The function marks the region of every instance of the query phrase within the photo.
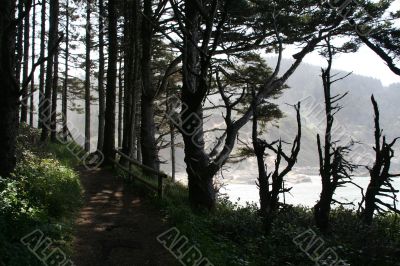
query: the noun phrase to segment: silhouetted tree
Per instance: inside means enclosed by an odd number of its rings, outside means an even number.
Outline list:
[[[117,25],[118,14],[117,13],[117,4],[116,0],[109,0],[108,7],[108,17],[109,21],[108,28],[108,40],[109,38],[108,47],[108,62],[107,79],[106,98],[105,121],[104,144],[103,148],[103,152],[105,159],[104,164],[110,163],[109,158],[115,158],[114,150],[115,148],[115,129],[116,95],[117,68],[118,54]]]
[[[69,45],[70,41],[70,36],[69,32],[70,28],[70,19],[69,0],[66,0],[65,11],[66,22],[65,29],[65,60],[64,81],[62,95],[62,132],[64,141],[67,140],[68,136],[68,129],[67,125],[68,117],[68,87],[69,81],[68,83],[69,77],[69,59],[70,55],[69,53],[70,49]]]
[[[345,158],[351,150],[352,142],[348,145],[344,146],[337,145],[337,141],[333,141],[332,132],[335,114],[343,108],[337,103],[345,97],[348,93],[332,96],[332,85],[338,81],[343,79],[349,75],[334,80],[331,72],[332,68],[333,56],[335,52],[335,48],[331,44],[329,36],[326,40],[328,67],[322,70],[322,77],[324,93],[325,105],[326,128],[324,138],[324,146],[322,146],[320,136],[318,133],[317,138],[319,161],[319,169],[322,185],[322,189],[319,200],[314,207],[314,215],[316,224],[321,230],[326,231],[329,226],[329,217],[332,203],[340,203],[333,198],[337,188],[347,183],[351,182],[351,174],[356,167]]]
[[[36,49],[36,1],[33,1],[32,20],[32,35],[31,48],[32,52],[31,65],[31,69],[33,69],[36,61],[36,53],[35,55]],[[35,88],[35,80],[34,75],[32,78],[30,92],[30,100],[29,119],[29,123],[32,128],[33,126],[35,105],[34,107],[34,93],[36,89]]]
[[[91,20],[90,22],[91,14],[91,0],[86,0],[86,25],[85,30],[86,28],[85,43],[86,48],[85,57],[85,139],[84,148],[86,152],[90,152],[91,125],[90,127],[91,120],[90,118],[91,112],[91,103],[90,105],[91,97],[91,80],[90,82],[91,74],[91,34]]]
[[[367,188],[365,196],[363,196],[363,201],[360,205],[365,201],[365,205],[362,211],[362,219],[367,224],[371,224],[373,220],[373,216],[375,211],[379,213],[384,213],[388,210],[400,214],[400,210],[396,208],[396,203],[397,199],[396,195],[399,191],[394,188],[392,184],[392,177],[400,177],[400,174],[391,174],[390,171],[391,164],[394,153],[393,147],[398,139],[397,138],[390,142],[387,142],[386,137],[382,135],[382,131],[380,127],[380,115],[378,105],[373,95],[371,99],[373,105],[375,116],[374,122],[375,126],[375,145],[374,149],[376,157],[373,167],[368,169],[370,174],[370,182]],[[393,204],[387,203],[383,201],[379,197],[387,198],[393,201]]]
[[[15,1],[9,0],[3,0],[0,6],[0,91],[0,113],[1,117],[0,122],[0,177],[8,177],[13,170],[16,164],[15,151],[16,140],[18,121],[18,112],[19,88],[15,76],[15,37],[17,22],[15,19]]]
[[[105,100],[104,77],[104,73],[105,73],[104,69],[105,65],[104,50],[104,33],[105,27],[104,23],[105,11],[104,2],[103,0],[99,0],[98,4],[99,8],[99,17],[98,21],[99,37],[98,35],[99,41],[99,58],[98,81],[98,86],[99,104],[98,131],[98,135],[97,150],[101,151],[103,149],[104,137],[104,132],[105,110]]]
[[[59,49],[57,46],[54,56],[54,66],[52,83],[51,102],[50,128],[51,130],[50,135],[51,141],[56,142],[57,140],[57,107],[58,93],[59,71]]]
[[[43,116],[44,97],[45,77],[45,62],[40,63],[39,78],[39,104],[38,113],[39,111],[38,120],[38,128],[42,128]],[[41,6],[41,23],[40,44],[40,58],[44,58],[45,56],[46,42],[46,1],[42,1]]]
[[[300,103],[294,106],[296,112],[296,116],[298,128],[297,134],[294,140],[290,151],[290,155],[287,155],[283,150],[283,142],[281,139],[272,143],[268,143],[258,137],[258,121],[257,106],[253,105],[253,125],[252,136],[254,152],[257,159],[258,171],[259,175],[258,179],[258,183],[260,198],[260,213],[264,220],[264,226],[266,231],[268,232],[279,208],[279,195],[290,191],[290,188],[284,188],[284,177],[291,171],[295,164],[300,151],[301,141],[301,128]],[[274,170],[268,173],[267,165],[264,159],[266,155],[266,149],[270,150],[275,153],[276,157],[275,161]],[[281,167],[282,159],[286,161],[286,165],[282,170]],[[276,143],[278,147],[274,147]]]
[[[29,62],[30,40],[30,12],[26,12],[32,8],[29,6],[27,6],[32,4],[32,1],[29,0],[25,0],[24,3],[25,8],[24,21],[24,25],[23,30],[24,34],[23,49],[23,71],[22,76],[23,84],[26,83],[29,73]],[[27,123],[28,111],[28,87],[24,87],[26,88],[22,88],[21,113],[20,121],[26,123]]]
[[[189,197],[191,204],[196,207],[204,207],[211,209],[215,206],[216,193],[213,182],[215,175],[227,161],[234,147],[239,130],[252,118],[252,107],[248,107],[238,119],[234,120],[227,114],[225,118],[226,126],[226,133],[223,140],[219,142],[225,145],[212,159],[205,150],[203,122],[203,104],[210,90],[210,79],[214,56],[218,54],[233,55],[237,53],[264,48],[277,48],[279,42],[283,43],[304,42],[304,47],[294,56],[295,62],[279,77],[280,64],[276,67],[277,71],[270,77],[266,78],[262,88],[256,96],[256,102],[259,103],[276,89],[282,86],[298,67],[306,55],[313,50],[320,41],[324,39],[329,32],[336,30],[335,34],[339,33],[341,18],[329,16],[326,20],[326,10],[316,11],[312,20],[305,25],[301,15],[302,11],[313,9],[313,3],[303,2],[304,6],[278,2],[259,1],[253,5],[245,1],[230,1],[232,0],[203,2],[186,0],[180,5],[175,1],[171,1],[174,12],[179,25],[179,35],[183,37],[183,46],[177,45],[181,50],[183,58],[182,71],[183,75],[182,90],[182,102],[184,107],[179,120],[183,122],[180,127],[185,145],[185,160],[188,177]],[[276,33],[279,26],[286,31],[277,39]],[[249,21],[246,23],[247,30],[243,29],[243,21]],[[277,17],[277,11],[287,10]],[[298,27],[301,33],[297,31],[292,27]],[[305,44],[303,36],[307,36]],[[286,27],[290,20],[290,26]]]
[[[54,0],[50,2],[50,9],[49,22],[50,26],[49,31],[49,37],[47,50],[48,52],[48,56],[46,73],[45,92],[43,102],[43,110],[41,140],[46,141],[48,137],[51,126],[51,110],[52,112],[51,99],[53,82],[54,58],[54,53],[53,49],[58,45],[57,41],[58,39],[59,7],[59,0]]]

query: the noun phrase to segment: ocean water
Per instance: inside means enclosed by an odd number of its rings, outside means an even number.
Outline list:
[[[285,187],[292,187],[291,193],[285,193],[285,197],[281,196],[280,201],[284,201],[288,204],[299,205],[310,207],[314,206],[319,197],[321,190],[321,180],[319,176],[298,175],[298,178],[294,177],[285,183]],[[231,201],[237,202],[241,205],[247,204],[245,202],[253,203],[253,202],[258,204],[259,200],[259,191],[256,184],[227,182],[220,191],[228,196]],[[349,183],[347,186],[338,188],[334,197],[337,200],[341,202],[352,203],[355,205],[346,207],[350,208],[358,208],[358,202],[360,202],[362,197],[361,190],[357,187]],[[369,182],[369,177],[354,177],[353,181],[364,189],[364,194]],[[400,178],[393,178],[393,185],[395,189],[400,190]],[[382,200],[386,202],[392,202],[391,200],[383,197]],[[397,196],[399,199],[400,195],[397,192]]]

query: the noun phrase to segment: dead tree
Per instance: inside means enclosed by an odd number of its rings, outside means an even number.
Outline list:
[[[394,156],[394,152],[393,147],[399,138],[394,139],[393,141],[388,143],[385,136],[383,135],[380,126],[380,115],[378,105],[373,95],[371,99],[373,105],[375,116],[375,147],[374,147],[376,158],[372,168],[367,167],[370,174],[370,181],[365,195],[360,205],[365,202],[365,206],[362,209],[362,220],[367,224],[371,224],[373,220],[373,216],[375,211],[381,214],[386,213],[388,210],[400,214],[400,210],[396,208],[397,199],[396,195],[399,191],[392,186],[392,180],[391,178],[400,176],[400,174],[390,174],[391,161]],[[393,200],[393,204],[386,203],[377,197],[385,197]]]
[[[254,152],[257,159],[259,175],[257,186],[259,187],[260,203],[260,213],[264,220],[264,226],[266,231],[268,232],[279,207],[279,195],[283,193],[289,192],[292,188],[284,188],[284,177],[291,171],[295,164],[300,150],[301,142],[301,128],[300,103],[294,106],[297,116],[298,132],[293,142],[289,157],[284,151],[282,147],[283,142],[281,139],[272,143],[268,143],[258,137],[257,108],[253,102],[253,125],[252,136]],[[265,153],[266,149],[270,150],[276,154],[275,164],[273,172],[268,173],[267,166],[265,162]],[[282,159],[286,160],[287,166],[282,170],[280,171]],[[276,143],[278,147],[274,147]]]
[[[338,187],[343,186],[348,183],[352,183],[352,178],[351,174],[354,170],[357,167],[344,158],[351,152],[352,142],[345,146],[339,146],[337,141],[333,141],[331,136],[334,120],[334,116],[343,108],[337,103],[347,95],[347,93],[333,96],[331,94],[331,87],[334,83],[347,77],[348,75],[340,78],[334,79],[334,75],[331,75],[332,63],[333,59],[334,49],[331,45],[329,38],[326,40],[327,46],[327,51],[328,65],[327,69],[322,69],[322,77],[324,90],[325,104],[326,126],[324,141],[324,145],[322,146],[320,134],[317,135],[320,174],[322,183],[322,190],[320,195],[320,199],[314,207],[314,216],[316,224],[322,231],[326,231],[329,226],[329,217],[332,203],[344,204],[333,199],[335,192]]]

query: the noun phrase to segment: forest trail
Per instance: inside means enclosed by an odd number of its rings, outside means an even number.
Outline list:
[[[128,186],[124,186],[123,180],[116,178],[110,170],[80,170],[81,181],[85,191],[84,204],[76,221],[74,237],[72,261],[78,266],[123,265],[150,265],[154,266],[161,265],[177,265],[175,258],[157,242],[156,237],[169,228],[162,221],[160,212],[133,189]]]

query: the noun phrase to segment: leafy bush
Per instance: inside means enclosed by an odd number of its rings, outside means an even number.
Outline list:
[[[279,212],[268,235],[264,233],[257,206],[250,204],[243,206],[230,202],[227,198],[220,198],[215,210],[211,212],[194,211],[189,207],[186,188],[178,184],[169,183],[166,187],[162,206],[165,210],[166,218],[170,225],[178,228],[192,243],[197,245],[203,254],[215,265],[311,265],[315,264],[305,253],[292,242],[295,237],[311,229],[326,242],[324,248],[333,248],[340,258],[352,265],[400,265],[397,258],[400,253],[400,227],[399,216],[393,215],[378,217],[372,227],[365,227],[360,222],[356,212],[342,208],[334,209],[332,213],[332,231],[328,234],[322,234],[314,225],[312,209],[300,206],[287,206]]]
[[[78,176],[70,166],[62,163],[51,153],[52,149],[64,150],[60,145],[52,144],[51,149],[45,146],[39,147],[32,144],[38,132],[22,127],[23,132],[18,139],[18,159],[17,166],[11,178],[6,179],[0,178],[0,265],[43,265],[25,246],[20,243],[21,238],[39,228],[48,237],[64,250],[68,248],[66,244],[71,241],[72,225],[74,215],[81,205],[82,189]]]

